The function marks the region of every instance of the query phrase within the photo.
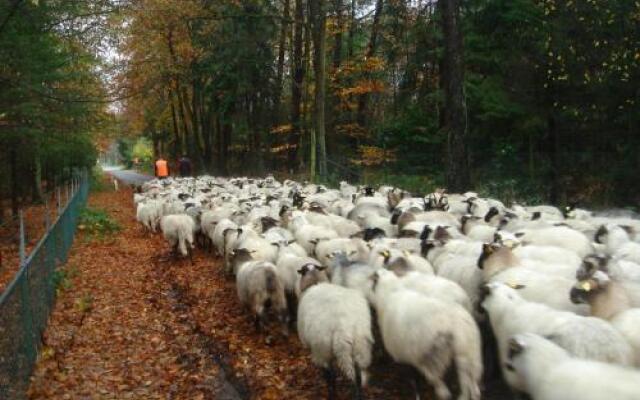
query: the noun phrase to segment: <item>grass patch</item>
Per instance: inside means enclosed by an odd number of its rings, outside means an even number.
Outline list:
[[[62,267],[56,269],[53,273],[53,278],[52,276],[54,286],[58,295],[63,291],[69,290],[72,286],[72,280],[80,273],[77,267],[73,265]]]
[[[103,209],[87,207],[81,211],[78,228],[81,231],[90,239],[103,239],[118,232],[123,228]]]
[[[90,183],[90,190],[93,192],[103,192],[107,191],[112,190],[112,186],[109,182],[101,168],[99,166],[95,166],[91,171],[90,180],[89,185]]]

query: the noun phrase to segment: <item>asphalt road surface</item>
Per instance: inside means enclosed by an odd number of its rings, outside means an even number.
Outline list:
[[[138,185],[150,180],[154,178],[153,176],[142,174],[132,170],[111,170],[107,172],[112,175],[120,181],[126,184],[134,185]]]

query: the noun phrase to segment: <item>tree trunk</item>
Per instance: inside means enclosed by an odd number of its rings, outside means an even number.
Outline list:
[[[42,182],[42,168],[38,142],[37,139],[34,142],[34,149],[33,180],[33,186],[32,201],[35,203],[43,203]]]
[[[326,59],[325,55],[326,45],[326,19],[325,0],[310,1],[310,7],[313,23],[314,57],[315,93],[315,118],[314,129],[317,137],[319,157],[319,173],[323,180],[327,176],[326,153],[325,130],[325,109],[326,87]]]
[[[288,144],[289,146],[288,153],[287,167],[291,173],[296,170],[296,162],[299,149],[301,132],[301,109],[302,91],[305,72],[302,55],[303,47],[304,11],[303,0],[295,0],[294,36],[293,42],[292,79],[291,112],[291,119],[292,129],[288,138]]]
[[[351,0],[350,19],[349,29],[348,52],[348,59],[351,60],[353,56],[354,52],[354,45],[356,25],[356,9],[357,5],[356,0]]]
[[[288,28],[290,16],[290,0],[284,0],[283,11],[283,18],[281,24],[279,43],[279,49],[277,67],[277,72],[275,108],[274,118],[277,118],[277,122],[281,121],[281,103],[284,74],[284,65],[288,32]]]
[[[334,37],[333,62],[333,67],[335,71],[340,67],[342,60],[343,35],[342,32],[344,23],[343,16],[343,0],[335,0],[336,18],[337,29]]]
[[[446,180],[448,189],[452,192],[463,192],[469,189],[470,183],[470,177],[468,165],[468,157],[466,145],[467,117],[466,103],[464,91],[464,69],[462,45],[463,41],[460,23],[460,11],[459,0],[439,0],[438,4],[441,10],[442,17],[444,44],[443,70],[448,72],[443,75],[443,86],[445,99],[444,120],[443,130],[447,133],[447,161]]]
[[[19,186],[18,184],[17,157],[17,153],[16,144],[10,147],[10,152],[11,178],[11,206],[12,214],[14,217],[18,215],[19,210],[18,199],[18,190]]]
[[[384,4],[383,0],[377,0],[374,15],[373,23],[372,23],[370,40],[366,52],[366,59],[374,56],[377,49],[380,21]],[[357,119],[359,126],[365,126],[367,122],[367,111],[369,96],[369,94],[365,93],[359,97],[358,106]]]
[[[172,91],[170,91],[169,96],[170,106],[171,110],[172,120],[174,135],[174,155],[178,155],[180,151],[181,134],[180,132],[175,105],[175,99]],[[167,154],[162,156],[167,157]],[[162,149],[161,152],[162,154]]]

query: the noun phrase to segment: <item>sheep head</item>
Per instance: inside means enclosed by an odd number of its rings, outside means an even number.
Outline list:
[[[608,287],[610,280],[607,274],[601,271],[596,271],[590,278],[578,281],[570,291],[570,299],[575,304],[588,303],[591,297],[597,294]]]
[[[311,263],[308,263],[301,266],[297,271],[300,276],[299,287],[300,293],[304,293],[305,290],[312,286],[320,283],[329,281],[329,277],[326,266],[319,265]]]
[[[608,267],[609,257],[604,255],[592,254],[584,258],[582,263],[576,273],[576,278],[579,280],[584,280],[588,279],[594,275],[598,271],[608,272]]]

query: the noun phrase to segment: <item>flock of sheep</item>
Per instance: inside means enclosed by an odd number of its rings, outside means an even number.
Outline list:
[[[138,221],[153,233],[159,228],[176,253],[188,256],[197,241],[214,248],[223,261],[226,273],[235,276],[238,298],[255,318],[256,330],[288,328],[295,323],[300,341],[310,350],[313,363],[324,371],[330,399],[335,396],[336,371],[353,382],[355,398],[360,398],[369,378],[368,371],[377,350],[383,347],[395,362],[411,366],[416,397],[421,397],[418,381],[424,378],[439,399],[449,399],[453,395],[443,376],[450,367],[456,371],[458,399],[480,399],[483,370],[499,366],[506,382],[517,393],[525,393],[536,400],[599,399],[640,400],[640,281],[640,221],[626,214],[604,216],[570,206],[561,210],[552,206],[505,206],[502,202],[472,193],[448,194],[441,189],[422,198],[389,186],[360,188],[343,182],[338,189],[288,180],[204,177],[155,180],[143,184],[134,196]]]

